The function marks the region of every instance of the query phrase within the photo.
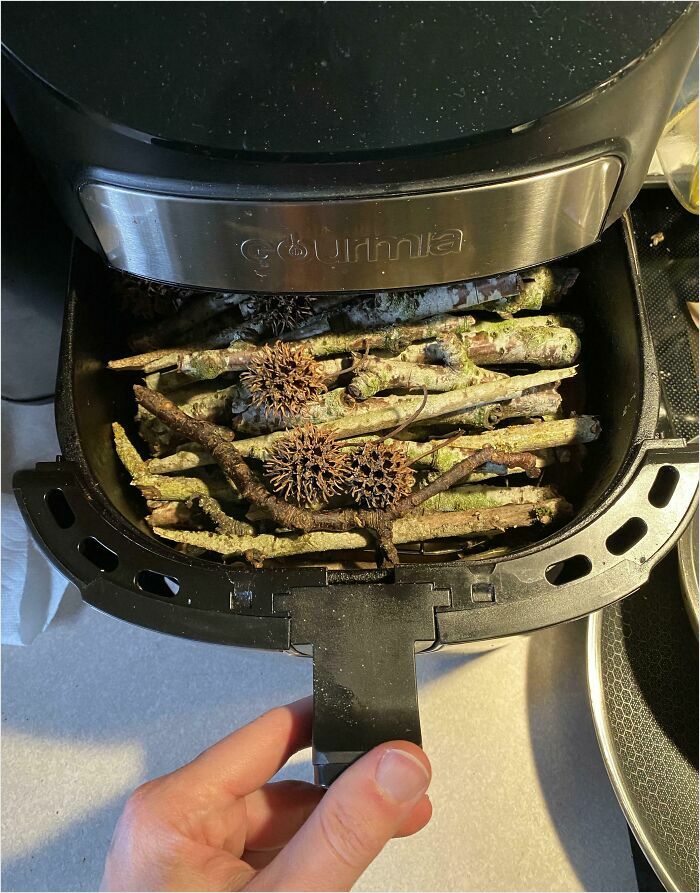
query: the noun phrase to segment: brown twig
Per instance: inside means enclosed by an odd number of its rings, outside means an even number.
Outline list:
[[[427,402],[428,396],[427,388],[423,385],[423,398],[421,403],[412,415],[401,423],[393,431],[386,434],[377,441],[382,442],[388,438],[393,438],[402,431],[418,419],[424,408]]]
[[[410,462],[411,465],[418,461],[422,461],[429,456],[434,453],[439,449],[447,447],[460,437],[464,435],[465,431],[459,429],[454,433],[450,437],[440,441],[437,441],[435,446],[431,449],[423,454],[414,457]]]
[[[171,541],[189,544],[230,557],[243,556],[261,567],[265,560],[338,550],[344,551],[371,548],[373,538],[365,531],[333,532],[259,534],[250,536],[232,536],[206,531],[177,530],[172,528],[156,528],[155,534]],[[571,517],[571,507],[563,498],[555,497],[532,503],[507,504],[456,511],[429,511],[419,517],[419,528],[421,541],[441,540],[455,538],[462,540],[477,534],[489,537],[509,529],[548,524]],[[410,516],[392,523],[391,537],[396,545],[417,541],[416,518]]]
[[[233,482],[243,498],[260,507],[280,526],[305,532],[318,531],[346,532],[353,529],[365,528],[373,533],[381,550],[389,561],[396,562],[399,556],[391,539],[391,524],[433,496],[458,483],[481,465],[494,460],[503,465],[523,467],[530,473],[535,473],[535,458],[527,454],[498,454],[488,444],[470,454],[447,472],[425,487],[396,502],[391,508],[383,511],[344,509],[316,511],[290,505],[267,490],[251,471],[233,443],[223,437],[221,431],[206,421],[192,419],[181,412],[175,404],[159,393],[136,384],[134,390],[137,402],[182,436],[205,447],[220,466],[225,475]]]

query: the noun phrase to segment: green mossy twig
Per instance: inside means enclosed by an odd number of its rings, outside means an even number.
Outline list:
[[[530,526],[537,523],[546,524],[571,516],[571,506],[560,497],[537,504],[516,504],[459,512],[437,512],[421,515],[419,525],[416,518],[406,518],[392,522],[390,532],[394,545],[413,542],[467,537],[473,534]],[[369,532],[361,529],[341,532],[310,532],[302,534],[279,535],[265,534],[238,537],[204,532],[184,531],[163,528],[153,531],[165,539],[191,544],[228,557],[242,556],[252,558],[257,565],[269,559],[332,551],[341,551],[373,548],[373,538]]]

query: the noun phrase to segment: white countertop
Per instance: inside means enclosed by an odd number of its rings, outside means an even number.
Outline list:
[[[85,607],[72,587],[49,628],[28,648],[3,648],[2,830],[4,890],[95,890],[116,818],[128,793],[144,779],[175,769],[215,740],[272,706],[310,693],[312,664],[308,659],[187,642],[134,627]],[[432,760],[434,818],[418,836],[391,843],[357,885],[357,890],[637,890],[625,822],[608,782],[595,739],[587,701],[584,658],[584,624],[578,623],[540,632],[478,657],[451,650],[418,658],[419,694],[425,748]],[[309,753],[299,756],[282,775],[311,779]]]

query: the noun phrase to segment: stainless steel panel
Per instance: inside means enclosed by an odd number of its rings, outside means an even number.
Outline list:
[[[411,287],[452,281],[528,267],[573,252],[593,242],[598,236],[622,167],[617,157],[608,156],[542,174],[488,185],[438,192],[352,200],[305,202],[266,202],[228,201],[142,192],[101,183],[88,183],[81,188],[80,197],[111,265],[153,279],[218,289],[282,292],[355,291]]]

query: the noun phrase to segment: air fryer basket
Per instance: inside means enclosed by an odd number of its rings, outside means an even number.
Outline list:
[[[105,267],[95,255],[76,243],[64,327],[56,415],[62,457],[15,475],[15,491],[28,525],[51,560],[79,587],[85,601],[110,614],[164,632],[210,642],[278,650],[314,649],[314,760],[321,783],[328,783],[352,760],[381,741],[399,737],[420,742],[414,650],[521,633],[582,616],[635,591],[677,539],[690,515],[697,484],[697,448],[679,440],[655,440],[659,400],[658,376],[640,292],[636,256],[628,220],[624,218],[604,233],[601,242],[575,257],[581,273],[576,289],[576,311],[586,319],[585,355],[586,411],[600,416],[603,434],[588,450],[575,519],[542,541],[504,557],[433,564],[410,564],[374,571],[335,571],[323,567],[241,568],[183,555],[153,537],[142,520],[138,497],[132,496],[111,442],[110,423],[133,417],[132,379],[107,372],[104,361],[118,355],[124,322],[107,298]]]

